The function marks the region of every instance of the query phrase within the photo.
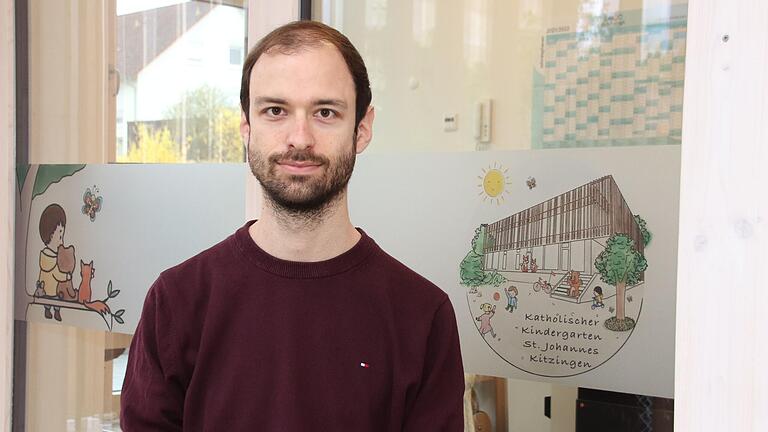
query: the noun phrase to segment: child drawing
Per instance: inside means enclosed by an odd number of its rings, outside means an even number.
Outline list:
[[[59,248],[64,242],[63,238],[66,225],[66,215],[62,207],[57,204],[52,204],[45,208],[41,216],[39,226],[39,232],[45,247],[41,250],[39,259],[40,271],[36,284],[35,297],[57,298],[58,283],[71,282],[72,272],[65,272],[60,269],[57,261]],[[44,305],[44,315],[47,320],[53,318],[57,321],[61,321],[60,307],[53,306],[55,313],[51,314],[51,305]]]
[[[535,273],[536,273],[538,269],[538,265],[536,260],[535,258],[531,258],[531,267],[530,272]]]
[[[505,309],[509,311],[509,312],[513,312],[517,307],[518,301],[517,297],[518,293],[518,289],[514,286],[509,287],[505,288],[505,292],[508,301]]]
[[[475,319],[481,323],[479,330],[482,336],[484,336],[489,332],[494,339],[496,335],[491,325],[490,321],[495,313],[496,306],[489,303],[483,303],[480,307],[484,313],[480,316]]]
[[[603,297],[603,292],[601,287],[600,286],[596,286],[593,291],[593,296],[592,298],[593,302],[591,307],[593,310],[598,307],[603,308],[604,308]]]
[[[569,291],[569,296],[575,298],[579,296],[581,284],[580,276],[580,272],[573,270],[570,272],[569,283],[570,288]]]
[[[528,263],[529,259],[528,255],[524,255],[522,259],[522,264],[521,268],[522,272],[528,272],[529,266],[528,268]]]

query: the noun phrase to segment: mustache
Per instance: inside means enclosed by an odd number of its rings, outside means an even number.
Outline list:
[[[268,159],[272,164],[291,161],[298,162],[309,162],[326,165],[330,162],[328,158],[323,156],[314,154],[313,150],[302,150],[292,149],[285,152],[271,155]]]

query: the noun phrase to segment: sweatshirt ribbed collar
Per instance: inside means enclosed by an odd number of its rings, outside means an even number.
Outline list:
[[[248,230],[255,220],[247,222],[243,227],[238,229],[232,237],[236,247],[246,260],[256,265],[265,271],[283,277],[293,279],[309,279],[326,277],[345,272],[360,264],[374,252],[378,247],[374,241],[361,229],[357,228],[362,236],[353,247],[340,255],[327,260],[316,262],[301,262],[284,260],[270,255],[256,244],[251,237]]]

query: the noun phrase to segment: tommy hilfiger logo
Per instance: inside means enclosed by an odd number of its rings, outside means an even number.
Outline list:
[[[365,362],[360,362],[359,365],[360,367],[365,368],[370,368],[370,364]]]

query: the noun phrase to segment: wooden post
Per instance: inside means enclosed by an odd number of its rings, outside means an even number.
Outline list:
[[[0,220],[4,221],[0,226],[2,230],[0,237],[0,348],[0,387],[0,431],[9,431],[11,426],[11,408],[13,365],[13,283],[14,249],[13,245],[15,212],[15,180],[15,91],[14,70],[15,66],[14,11],[14,2],[10,0],[0,0]]]
[[[675,407],[675,431],[726,431],[753,432],[768,430],[768,368],[764,365],[768,351],[768,334],[763,307],[767,305],[766,266],[768,262],[768,83],[768,3],[764,0],[691,0],[689,4],[683,126],[676,338]]]

